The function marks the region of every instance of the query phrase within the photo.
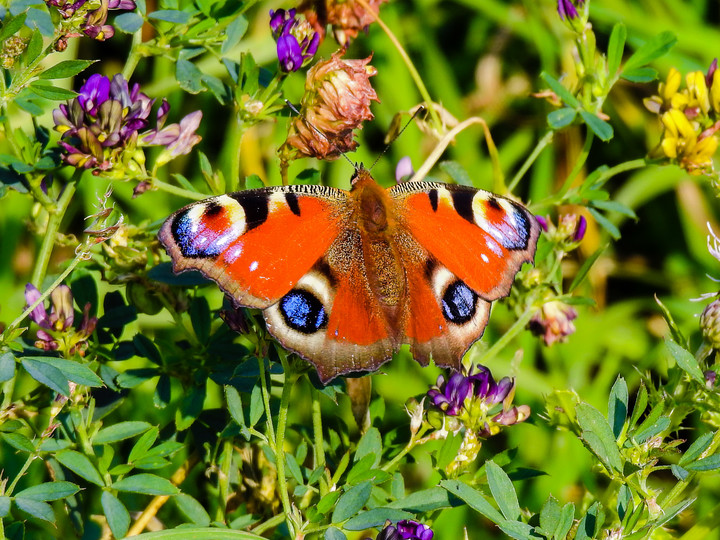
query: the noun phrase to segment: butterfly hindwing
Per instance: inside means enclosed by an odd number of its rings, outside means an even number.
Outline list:
[[[461,186],[430,182],[409,182],[393,187],[390,191],[395,202],[399,221],[426,250],[451,272],[487,301],[493,301],[508,294],[515,276],[523,262],[532,262],[539,233],[539,227],[536,220],[528,210],[511,200],[485,191]]]
[[[173,214],[164,224],[159,233],[159,238],[170,254],[176,272],[192,269],[198,270],[214,281],[235,300],[237,305],[265,308],[276,302],[292,288],[324,254],[335,239],[346,216],[343,212],[347,192],[329,187],[297,185],[253,190],[218,196],[189,205]]]

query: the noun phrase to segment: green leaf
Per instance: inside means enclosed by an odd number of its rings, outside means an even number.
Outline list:
[[[673,519],[683,511],[690,506],[696,501],[695,497],[690,499],[687,499],[671,507],[666,509],[660,516],[658,520],[653,523],[653,528],[660,528],[666,523]],[[646,537],[645,535],[642,537]]]
[[[613,28],[610,36],[607,55],[608,73],[613,78],[618,71],[622,60],[627,34],[626,26],[622,23],[616,23]]]
[[[324,540],[347,540],[346,536],[343,532],[338,529],[334,527],[329,527],[324,534]]]
[[[248,441],[250,437],[250,434],[245,423],[244,414],[242,404],[241,397],[237,389],[229,385],[225,385],[225,392],[228,409],[232,418],[241,428],[241,433]]]
[[[11,505],[11,498],[7,496],[0,496],[0,519],[5,518],[9,514]]]
[[[386,506],[393,508],[405,510],[416,513],[420,513],[432,511],[437,509],[457,506],[461,502],[451,496],[447,490],[440,487],[434,487],[412,493],[406,497],[403,497],[391,502]]]
[[[264,411],[261,392],[260,385],[254,385],[251,395],[249,415],[250,423],[250,427],[253,427],[260,419],[263,415]]]
[[[554,538],[565,539],[572,526],[573,522],[575,508],[574,503],[570,502],[565,504],[561,510],[558,522],[553,534]]]
[[[169,480],[149,473],[139,473],[113,483],[111,487],[119,491],[130,492],[151,495],[175,495],[180,492]]]
[[[593,200],[590,206],[603,210],[616,212],[629,217],[633,219],[637,219],[637,215],[632,209],[617,201]]]
[[[374,458],[371,465],[371,468],[376,467],[379,463],[382,456],[382,441],[380,433],[378,429],[372,426],[362,437],[359,442],[355,453],[354,460],[356,462],[362,460],[366,455],[373,454]]]
[[[112,443],[131,438],[145,432],[152,427],[148,422],[140,421],[125,421],[101,429],[93,439],[93,444],[103,444]]]
[[[440,163],[440,169],[451,177],[454,182],[458,184],[473,187],[473,182],[471,177],[464,167],[459,162],[448,160]]]
[[[78,95],[76,92],[55,86],[51,83],[38,81],[34,81],[28,86],[33,93],[40,97],[51,100],[57,101],[61,101],[74,98]]]
[[[203,344],[207,343],[209,337],[211,324],[211,317],[209,305],[207,301],[204,297],[196,297],[191,303],[189,309],[189,314],[193,329],[200,343]]]
[[[39,361],[30,357],[26,357],[21,360],[23,366],[30,376],[40,383],[45,385],[57,392],[65,396],[69,396],[70,392],[68,380],[59,369],[43,361]]]
[[[0,43],[9,37],[13,35],[24,26],[25,20],[27,15],[24,11],[13,17],[7,14],[6,15],[2,22],[2,26],[0,28]]]
[[[75,76],[83,71],[98,60],[66,60],[60,62],[39,74],[38,79],[61,79]]]
[[[636,443],[641,444],[651,438],[668,428],[670,424],[670,417],[662,417],[665,407],[664,403],[661,402],[654,407],[653,408],[645,419],[637,428],[632,437]]]
[[[678,480],[683,481],[689,476],[690,472],[684,468],[673,463],[670,467],[672,473]]]
[[[457,480],[444,480],[440,482],[440,486],[445,489],[451,494],[459,498],[465,502],[473,509],[495,523],[500,523],[505,521],[503,517],[485,498],[480,492],[464,483]]]
[[[14,500],[15,505],[21,510],[38,519],[54,523],[55,517],[51,506],[44,502],[28,499],[16,497]]]
[[[175,424],[178,430],[182,431],[189,428],[196,420],[202,411],[206,395],[206,387],[204,384],[201,386],[192,386],[180,402],[180,406],[176,412]]]
[[[176,69],[175,76],[181,88],[192,94],[197,94],[203,90],[203,86],[201,81],[202,73],[192,62],[184,59],[178,59],[176,63]]]
[[[682,344],[683,346],[687,346],[687,341],[682,332],[674,320],[673,316],[669,310],[655,294],[655,300],[661,310],[663,317],[668,325],[670,329],[673,340],[679,344]]]
[[[633,69],[635,70],[626,71],[621,74],[621,78],[631,82],[638,83],[645,83],[650,82],[656,79],[659,73],[654,69],[649,67],[642,67],[644,68]]]
[[[580,521],[576,533],[575,540],[589,540],[597,537],[597,536],[600,531],[604,521],[604,512],[602,506],[599,502],[595,502],[588,510],[587,512]]]
[[[627,61],[624,66],[623,71],[627,72],[644,66],[667,53],[673,47],[677,40],[672,32],[666,31],[652,38],[639,48]]]
[[[34,7],[32,7],[27,10],[27,18],[25,24],[30,28],[37,28],[41,32],[43,36],[49,37],[53,36],[54,30],[54,26],[51,18],[48,12]]]
[[[153,444],[155,443],[159,434],[159,429],[156,425],[151,428],[140,437],[131,450],[128,456],[128,463],[134,463],[143,458],[147,457]]]
[[[587,126],[603,141],[608,141],[613,138],[614,132],[611,125],[594,114],[584,110],[579,110],[580,114]]]
[[[713,454],[713,455],[703,458],[688,464],[683,467],[686,469],[692,471],[705,471],[716,470],[720,468],[720,454]]]
[[[716,432],[709,432],[703,434],[694,441],[681,457],[678,463],[683,466],[688,463],[693,461],[700,457],[700,456],[710,445]]]
[[[568,290],[568,293],[573,292],[583,281],[598,258],[602,255],[609,245],[608,243],[594,252],[591,256],[586,259],[576,274]]]
[[[0,437],[4,440],[11,446],[16,449],[28,453],[33,453],[35,450],[33,443],[25,436],[19,433],[0,433]]]
[[[286,472],[290,473],[291,477],[299,484],[303,484],[302,472],[295,458],[292,454],[287,453],[285,454],[286,464]]]
[[[76,474],[89,482],[101,486],[105,485],[102,478],[95,467],[86,456],[74,450],[67,449],[57,453],[55,457],[61,464]]]
[[[705,378],[694,355],[692,354],[673,340],[666,338],[665,340],[665,344],[679,367],[691,376],[691,377],[704,386],[705,382]]]
[[[589,211],[601,227],[603,227],[616,241],[621,237],[620,232],[618,228],[602,214],[594,208],[590,207],[588,209]]]
[[[574,95],[557,80],[546,72],[542,72],[540,76],[549,86],[554,93],[570,107],[576,109],[580,107],[580,103]]]
[[[138,333],[133,338],[132,342],[135,349],[136,349],[137,355],[148,359],[158,365],[162,365],[162,357],[157,347],[147,336]]]
[[[23,490],[16,494],[15,497],[28,499],[38,501],[52,501],[62,499],[70,496],[80,491],[79,487],[71,482],[63,481],[56,481],[54,482],[48,482],[33,486]]]
[[[511,520],[517,520],[520,515],[520,508],[515,490],[512,482],[504,470],[492,461],[487,461],[485,465],[488,483],[490,489],[494,499],[506,519]]]
[[[499,528],[507,535],[518,540],[538,540],[532,533],[534,529],[529,525],[521,522],[513,521],[504,521],[498,524]]]
[[[39,55],[43,49],[43,39],[42,35],[40,31],[37,30],[33,32],[27,47],[25,51],[26,59],[25,59],[27,64],[32,63]]]
[[[221,48],[221,54],[224,55],[228,53],[242,38],[246,33],[248,26],[248,19],[242,15],[238,15],[228,26],[225,33],[225,40]]]
[[[66,379],[75,383],[86,386],[95,387],[99,387],[104,386],[101,378],[85,365],[75,361],[63,358],[47,357],[26,357],[38,362],[48,364],[59,370]]]
[[[550,495],[544,504],[540,512],[539,519],[540,528],[539,532],[545,536],[551,538],[559,523],[561,511],[558,501],[551,495]]]
[[[124,538],[128,531],[131,521],[129,513],[123,503],[114,495],[107,491],[103,491],[101,498],[101,502],[104,513],[112,533],[115,538]]]
[[[555,131],[571,125],[577,116],[577,112],[575,109],[568,107],[564,107],[553,111],[547,115],[547,122]]]
[[[372,487],[372,483],[367,481],[352,487],[343,494],[338,500],[332,515],[331,523],[340,523],[348,519],[356,514],[363,508],[370,498]]]
[[[180,493],[174,497],[174,501],[180,511],[197,526],[208,527],[211,522],[211,518],[203,506],[193,497],[184,493]]]
[[[619,375],[611,390],[608,400],[608,417],[614,436],[617,439],[622,431],[625,421],[627,418],[629,398],[627,383],[623,377]]]
[[[144,22],[142,16],[134,12],[120,14],[115,17],[113,23],[116,28],[125,33],[132,34],[139,30],[142,26]]]
[[[148,15],[148,19],[151,19],[168,22],[179,24],[186,24],[190,20],[191,14],[181,11],[169,9],[164,10],[158,10],[153,12]]]
[[[16,364],[14,355],[10,352],[6,352],[0,355],[0,383],[7,381],[11,379],[15,376],[15,364]]]
[[[581,436],[593,453],[595,453],[602,462],[611,473],[614,471],[621,472],[623,466],[621,456],[614,436],[611,428],[604,416],[596,409],[587,403],[581,402],[576,407],[576,413],[578,422],[582,430]]]
[[[459,433],[450,433],[445,439],[435,457],[436,461],[436,469],[445,469],[457,456],[463,440],[463,434]]]
[[[413,514],[401,510],[379,507],[359,514],[351,518],[343,525],[343,529],[353,531],[361,531],[369,528],[380,527],[388,520],[394,522],[415,518]]]
[[[335,491],[327,494],[321,498],[317,505],[317,509],[321,514],[325,514],[331,509],[335,506],[337,500],[342,493],[339,491]]]

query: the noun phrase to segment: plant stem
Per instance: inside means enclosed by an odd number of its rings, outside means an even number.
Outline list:
[[[284,520],[284,514],[279,514],[274,516],[266,521],[258,525],[258,526],[250,531],[255,534],[260,535],[267,530],[277,526]]]
[[[641,158],[621,163],[611,168],[600,174],[593,184],[596,187],[600,187],[612,177],[620,173],[644,167],[652,163],[645,158]]]
[[[258,357],[260,382],[261,386],[261,391],[266,418],[266,426],[270,444],[273,448],[275,445],[276,438],[274,427],[272,423],[272,415],[270,407],[269,393],[267,384],[267,380],[264,362],[264,355],[259,354]]]
[[[314,438],[314,453],[315,459],[314,468],[322,467],[325,468],[325,464],[324,441],[322,427],[322,418],[320,400],[320,392],[311,385],[312,405],[312,415]],[[320,497],[327,495],[329,487],[328,482],[329,470],[319,478]]]
[[[512,192],[519,182],[541,153],[553,140],[555,132],[550,129],[538,142],[532,153],[528,157],[508,185],[508,191]]]
[[[154,177],[151,182],[153,186],[163,191],[186,198],[194,200],[201,200],[208,197],[207,195],[187,190],[162,181]]]
[[[580,154],[576,160],[575,164],[559,192],[560,201],[565,196],[571,187],[574,180],[586,163],[594,138],[594,134],[588,127],[586,130],[586,138]]]
[[[142,55],[139,51],[139,46],[142,42],[142,29],[138,29],[133,35],[130,53],[123,69],[122,74],[125,79],[129,81],[142,56]]]
[[[357,3],[361,5],[368,13],[372,15],[377,23],[381,27],[398,51],[405,64],[423,99],[430,115],[434,123],[438,130],[442,128],[442,123],[438,114],[434,107],[434,103],[419,73],[415,67],[412,61],[400,42],[390,29],[373,9],[369,6],[365,0],[357,0]]]
[[[285,474],[285,460],[284,443],[290,397],[292,392],[292,389],[298,378],[297,374],[289,371],[289,367],[287,363],[283,362],[285,370],[285,377],[278,416],[278,423],[277,427],[275,448],[276,466],[278,478],[278,489],[285,515],[290,537],[295,538],[295,525],[292,519],[292,509],[289,498],[288,491],[287,482]],[[267,411],[268,416],[271,411]]]
[[[526,308],[522,315],[515,322],[482,356],[479,362],[481,364],[485,364],[507,346],[508,343],[518,334],[523,330],[530,320],[534,313],[532,309]]]

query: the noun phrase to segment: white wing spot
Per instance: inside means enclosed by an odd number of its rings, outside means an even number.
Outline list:
[[[482,255],[481,253],[481,258],[485,263],[489,263],[489,259],[487,255],[483,253]]]
[[[254,261],[250,264],[249,269],[251,272],[256,270],[258,267],[258,262],[256,261]]]

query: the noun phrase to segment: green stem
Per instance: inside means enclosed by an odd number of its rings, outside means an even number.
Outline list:
[[[142,42],[142,29],[138,29],[133,36],[132,40],[131,49],[122,72],[124,78],[129,81],[142,56],[139,50],[139,47]]]
[[[262,535],[265,531],[275,527],[279,525],[284,521],[285,517],[283,514],[279,514],[274,516],[251,530],[251,532],[257,535]]]
[[[550,130],[540,139],[535,148],[512,179],[508,185],[508,189],[511,193],[519,182],[541,153],[553,140],[555,132]]]
[[[154,177],[151,182],[153,186],[163,191],[186,198],[194,200],[201,200],[208,197],[207,195],[187,190],[162,181]]]
[[[48,267],[51,254],[56,241],[60,225],[75,192],[76,186],[76,180],[71,180],[65,187],[54,209],[49,210],[49,217],[46,231],[37,259],[31,279],[31,283],[41,286]]]
[[[261,391],[266,418],[266,422],[267,434],[269,438],[270,445],[274,447],[275,445],[275,431],[272,422],[272,416],[270,406],[269,392],[267,385],[267,380],[264,361],[264,355],[258,355],[259,372]]]
[[[612,177],[620,173],[636,169],[645,167],[653,163],[651,161],[645,158],[640,158],[622,163],[610,168],[598,176],[595,180],[593,184],[596,187],[600,187]]]
[[[394,468],[414,447],[425,443],[431,440],[433,436],[423,439],[422,437],[428,428],[423,426],[418,433],[411,437],[406,446],[389,462],[380,469],[387,472]]]
[[[289,367],[284,361],[285,377],[278,416],[278,422],[276,436],[275,450],[276,464],[278,479],[278,490],[282,503],[290,536],[295,538],[295,525],[292,519],[292,507],[290,503],[288,492],[287,481],[285,474],[285,460],[284,443],[290,397],[294,386],[298,378],[296,373],[288,371]],[[269,409],[266,414],[270,415]]]
[[[584,166],[587,160],[594,138],[594,133],[588,128],[586,128],[586,139],[582,150],[575,163],[573,168],[559,192],[559,196],[561,200],[567,193],[571,187],[573,182]]]
[[[434,103],[419,73],[415,67],[412,61],[400,42],[390,29],[373,9],[369,6],[365,0],[356,0],[368,13],[374,16],[375,20],[383,30],[391,41],[399,53],[419,91],[423,99],[434,124],[439,131],[443,125],[440,119],[438,112],[435,110]]]
[[[218,477],[218,487],[220,495],[220,505],[217,514],[217,520],[221,522],[225,522],[226,516],[226,503],[229,497],[230,492],[229,487],[229,481],[231,472],[233,445],[230,439],[224,441],[223,446],[223,450],[221,458],[221,471]]]
[[[501,336],[499,340],[494,343],[493,346],[488,349],[479,361],[480,364],[485,364],[505,348],[512,339],[521,332],[522,332],[534,314],[533,310],[528,308],[523,313],[511,327]]]
[[[314,453],[315,459],[314,468],[322,467],[325,468],[325,464],[324,441],[322,427],[322,419],[320,399],[320,392],[311,385],[312,405],[312,415],[314,438]],[[319,483],[320,495],[321,497],[327,494],[329,489],[328,480],[329,470],[319,478]]]
[[[712,531],[716,531],[720,525],[720,505],[717,505],[708,512],[703,514],[703,517],[692,527],[684,534],[680,538],[680,540],[701,540],[707,538],[711,535]]]

